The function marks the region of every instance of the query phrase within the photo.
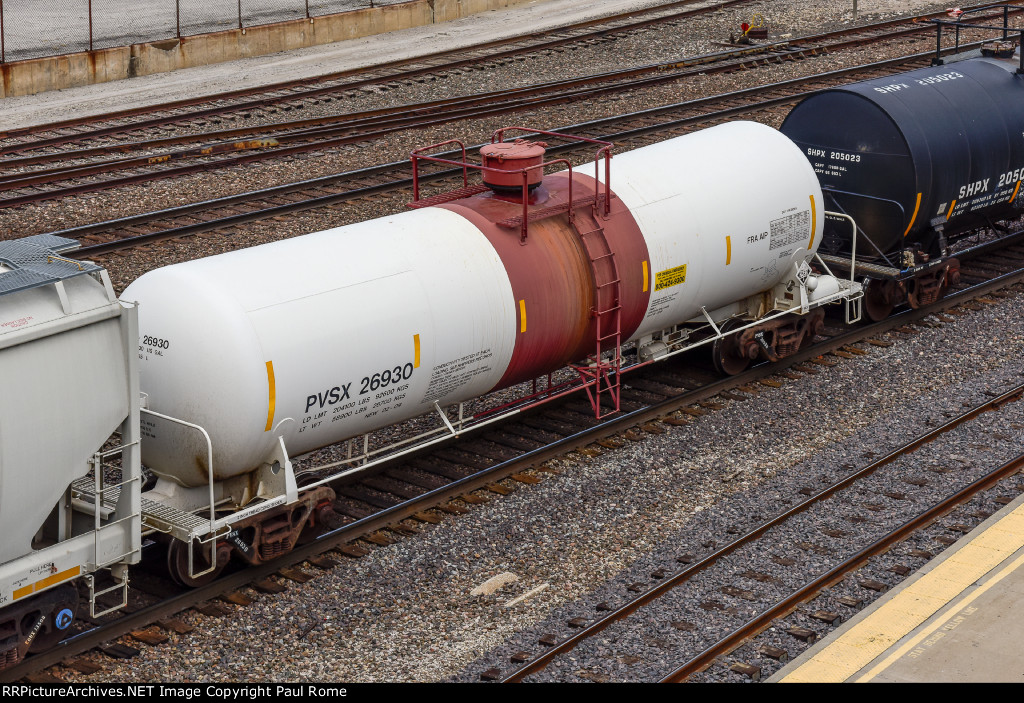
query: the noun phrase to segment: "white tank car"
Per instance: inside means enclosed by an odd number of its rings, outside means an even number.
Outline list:
[[[636,338],[698,316],[702,307],[711,312],[777,285],[797,265],[810,259],[819,247],[823,226],[822,196],[817,177],[803,153],[790,140],[776,130],[755,122],[733,122],[614,156],[612,186],[638,222],[649,249],[654,292],[641,328],[632,335]],[[679,278],[678,267],[686,265],[684,284],[672,285]]]
[[[527,242],[507,222],[524,208],[509,195],[484,192],[470,198],[151,271],[129,286],[122,298],[139,304],[141,388],[152,410],[203,426],[212,437],[215,478],[222,479],[250,472],[283,444],[293,456],[384,426],[543,373],[580,358],[593,346],[591,262],[564,214],[531,223]],[[615,252],[622,297],[622,341],[644,339],[709,312],[720,323],[746,307],[736,304],[795,277],[816,249],[822,230],[821,192],[813,169],[801,151],[775,129],[739,121],[645,147],[612,158],[612,213],[595,223]],[[206,443],[196,432],[147,415],[143,418],[143,462],[156,472],[187,487],[207,483]],[[569,179],[565,173],[546,176],[529,201],[540,207],[565,200]],[[573,170],[574,198],[593,186],[593,165]]]
[[[508,279],[493,248],[469,222],[445,210],[419,210],[151,271],[130,285],[121,297],[140,302],[140,383],[150,409],[201,425],[212,435],[215,477],[226,478],[254,468],[274,449],[277,435],[282,435],[291,456],[418,414],[438,402],[476,396],[496,385],[511,354],[516,316]],[[190,486],[206,484],[206,446],[200,435],[145,415],[143,462],[161,475]],[[470,359],[458,383],[431,375],[442,363]]]

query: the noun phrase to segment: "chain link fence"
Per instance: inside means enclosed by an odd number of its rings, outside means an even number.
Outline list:
[[[338,13],[378,6],[400,4],[409,0],[0,0],[0,62],[23,60],[168,39]]]

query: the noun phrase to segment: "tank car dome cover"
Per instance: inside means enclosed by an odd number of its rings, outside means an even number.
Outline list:
[[[780,130],[798,144],[810,160],[833,204],[853,216],[879,247],[887,251],[901,247],[904,237],[926,236],[934,218],[960,219],[960,227],[972,227],[983,213],[998,218],[1013,194],[1020,176],[1007,183],[1007,175],[1024,165],[1024,84],[1002,62],[980,59],[914,71],[828,90],[803,100],[788,116]]]

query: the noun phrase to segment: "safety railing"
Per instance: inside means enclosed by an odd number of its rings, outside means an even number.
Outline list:
[[[204,529],[202,534],[189,536],[187,547],[188,576],[193,579],[212,573],[216,570],[218,565],[217,560],[218,555],[216,545],[217,540],[226,536],[230,531],[230,527],[226,526],[217,527],[216,522],[215,476],[213,465],[213,453],[212,440],[209,434],[202,426],[142,407],[141,412],[163,420],[195,431],[201,434],[205,442],[207,455],[207,486],[209,502],[208,506],[209,514],[208,529]],[[209,545],[209,566],[201,571],[195,571],[194,545],[198,542],[202,546]]]
[[[1024,47],[1024,27],[1019,26],[1015,27],[1010,26],[1010,12],[1016,13],[1021,10],[1018,6],[1003,4],[995,4],[966,10],[953,9],[949,13],[955,18],[951,20],[935,19],[929,20],[936,25],[936,53],[931,62],[933,66],[939,66],[944,64],[941,54],[942,37],[944,29],[955,31],[955,49],[959,53],[962,31],[966,29],[1000,33],[1002,42],[1007,44],[1006,50],[1012,57],[1012,38],[1017,38],[1017,47]],[[998,24],[983,24],[970,22],[971,16],[983,12],[987,13],[996,9],[1002,9],[1003,13],[1002,22]],[[1017,70],[1017,74],[1024,74],[1024,50],[1020,50],[1019,55],[1019,66]]]
[[[469,170],[506,176],[518,175],[521,183],[520,201],[523,215],[497,223],[502,226],[519,227],[521,243],[526,244],[528,237],[529,221],[565,212],[572,223],[577,208],[589,203],[600,208],[602,216],[609,213],[611,200],[610,177],[611,142],[574,135],[518,126],[497,129],[492,135],[491,143],[501,143],[505,141],[506,133],[512,131],[520,132],[530,136],[548,136],[575,142],[580,142],[598,145],[594,162],[595,193],[587,199],[587,203],[577,202],[573,197],[573,166],[569,160],[562,158],[534,163],[519,169],[499,169],[468,161],[466,146],[461,140],[453,139],[421,147],[412,151],[410,155],[413,172],[413,200],[408,206],[415,208],[426,207],[461,198],[486,190],[486,186],[469,184]],[[538,209],[531,213],[528,193],[531,174],[545,173],[545,169],[554,165],[564,165],[568,174],[567,201],[563,205]],[[427,198],[421,198],[420,161],[430,162],[459,167],[463,173],[463,188]],[[458,145],[461,155],[461,160],[449,159],[427,153],[453,144]],[[600,179],[603,164],[604,183]]]

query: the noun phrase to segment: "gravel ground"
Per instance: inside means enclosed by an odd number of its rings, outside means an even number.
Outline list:
[[[1018,295],[884,348],[743,402],[734,402],[691,423],[591,459],[575,454],[551,464],[560,474],[471,510],[466,516],[422,528],[422,534],[348,562],[304,585],[290,584],[286,596],[258,596],[254,604],[218,621],[192,612],[183,616],[200,627],[125,662],[102,661],[106,671],[90,676],[61,669],[62,678],[75,681],[422,681],[477,680],[484,664],[518,646],[521,631],[536,633],[604,593],[623,588],[667,555],[707,552],[709,543],[796,498],[798,488],[831,474],[845,462],[862,463],[866,445],[878,453],[948,412],[953,412],[981,386],[997,386],[1018,373],[1024,338],[1020,325],[1024,296]],[[399,138],[356,149],[231,172],[1,213],[0,227],[28,234],[267,185],[300,175],[306,177],[403,157],[411,145]],[[397,196],[248,227],[243,231],[194,239],[109,262],[119,288],[150,267],[377,216],[404,205]],[[532,75],[591,73],[611,64],[645,63],[707,51],[707,43],[750,16],[750,8],[661,37],[634,37],[635,51],[621,43],[536,61]],[[514,120],[552,126],[668,102],[792,75],[789,65],[758,73],[688,82],[667,94],[593,103],[593,114],[574,106],[575,117],[524,115]],[[794,2],[761,4],[776,33],[804,34],[848,22],[849,2]],[[862,22],[894,13],[941,8],[937,3],[861,1]],[[489,88],[510,78],[496,68],[485,76],[475,73],[445,83],[453,94]],[[470,595],[475,586],[508,572],[505,585],[489,595]],[[447,137],[443,129],[418,133],[417,144]],[[489,124],[457,127],[460,133],[484,134]],[[849,61],[835,55],[814,61]],[[411,91],[397,102],[418,100]]]
[[[738,551],[624,622],[617,623],[579,646],[570,657],[559,659],[529,681],[581,681],[594,679],[636,682],[658,680],[687,658],[696,655],[740,623],[745,622],[802,585],[805,574],[822,574],[903,522],[910,512],[939,502],[953,486],[962,487],[1022,452],[1020,430],[1024,425],[1024,404],[1013,403],[996,413],[989,413],[942,436],[922,449],[887,466],[780,527],[769,530],[759,544]],[[765,518],[805,499],[799,490],[823,488],[873,460],[864,456],[866,446],[874,457],[884,455],[916,435],[958,413],[962,406],[988,401],[986,391],[1022,384],[1020,366],[1009,364],[947,390],[921,396],[870,425],[763,483],[754,496],[746,490],[692,518],[684,529],[582,600],[564,604],[542,623],[519,635],[464,672],[457,680],[473,680],[491,666],[508,667],[509,656],[520,649],[537,651],[536,639],[545,632],[567,633],[566,620],[582,615],[594,617],[594,603],[623,603],[627,584],[655,585],[650,575],[659,568],[676,571],[675,558],[683,552],[703,556],[759,524]],[[885,569],[896,560],[887,553],[875,567],[852,576],[785,622],[821,633],[824,625],[807,614],[816,609],[848,614],[852,611],[838,602],[840,595],[865,594],[859,582],[869,577],[891,587],[903,579]],[[739,678],[722,666],[695,679],[709,681]],[[928,407],[921,424],[909,425],[901,416]],[[751,571],[772,576],[777,582],[762,584],[744,575]],[[753,660],[768,675],[779,666],[768,658]],[[781,645],[793,656],[803,648],[787,636]],[[954,467],[940,478],[927,471],[934,466]],[[694,630],[673,628],[671,622],[700,623]],[[776,627],[767,639],[778,640],[786,625]],[[792,566],[779,565],[777,558],[793,560]],[[907,482],[925,480],[925,487]]]

